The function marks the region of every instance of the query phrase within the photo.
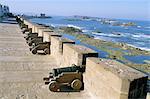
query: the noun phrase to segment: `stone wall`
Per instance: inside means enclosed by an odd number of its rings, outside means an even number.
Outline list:
[[[51,30],[48,28],[39,28],[38,31],[38,36],[44,37],[44,31],[50,32]]]
[[[61,66],[63,62],[62,59],[63,61],[63,52],[64,44],[75,44],[75,42],[71,40],[65,38],[59,37],[51,36],[51,55],[54,56],[58,64]]]
[[[93,92],[91,93],[94,93],[96,97],[101,97],[101,99],[145,99],[146,95],[145,89],[146,85],[147,77],[146,75],[138,71],[124,65],[118,62],[113,60],[109,60],[96,58],[89,58],[87,59],[86,68],[86,73],[84,74],[85,86]]]
[[[61,35],[52,31],[44,31],[43,34],[43,42],[51,42],[51,36],[61,37]]]
[[[32,32],[38,32],[40,37],[41,35],[43,38],[43,42],[50,42],[50,47],[51,55],[56,59],[57,63],[60,67],[71,66],[72,64],[85,66],[86,70],[84,74],[84,78],[85,88],[91,92],[93,95],[94,93],[93,99],[145,99],[146,97],[146,87],[147,79],[148,79],[146,75],[125,65],[113,60],[103,59],[96,58],[98,57],[98,53],[89,48],[80,45],[76,45],[75,42],[66,38],[62,38],[60,34],[54,32],[49,29],[45,28],[44,26],[38,25],[30,24],[30,22],[25,22],[23,23],[29,24],[31,25],[27,25],[32,28]],[[91,58],[88,57],[93,57]]]
[[[98,57],[98,53],[91,49],[84,46],[78,45],[64,44],[63,49],[63,61],[62,59],[63,63],[60,65],[65,66],[71,66],[73,64],[80,66],[85,66],[86,64],[86,58],[89,57]]]

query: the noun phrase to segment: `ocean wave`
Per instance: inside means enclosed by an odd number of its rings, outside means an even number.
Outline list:
[[[132,37],[137,38],[141,38],[150,39],[150,35],[140,34],[135,34],[131,35]]]
[[[54,27],[67,26],[65,24],[49,24]]]
[[[83,28],[75,25],[69,24],[66,26],[71,27],[73,27],[78,29],[82,29]]]
[[[137,46],[138,45],[128,44],[127,42],[127,45],[132,47],[142,49],[140,50],[150,51],[150,48]]]
[[[85,32],[89,32],[89,30],[82,30],[82,32],[87,33]]]
[[[50,24],[50,26],[55,27],[56,27],[54,24]]]
[[[121,37],[121,35],[114,34],[106,33],[100,33],[92,32],[93,35],[101,36],[112,37]]]
[[[150,29],[150,27],[144,27],[149,29]]]
[[[137,28],[141,28],[143,26],[137,26]]]
[[[106,37],[94,36],[94,39],[98,39],[106,41],[109,41],[116,42],[116,40],[112,38]]]

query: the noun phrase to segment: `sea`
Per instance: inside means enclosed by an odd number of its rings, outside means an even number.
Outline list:
[[[123,23],[125,23],[132,22],[136,24],[135,26],[114,26],[110,24],[104,24],[100,21],[99,20],[100,18],[93,17],[91,18],[87,18],[83,19],[83,17],[65,16],[52,16],[52,18],[31,18],[30,21],[37,23],[49,25],[54,27],[58,27],[65,26],[74,27],[82,30],[84,34],[88,34],[92,36],[96,39],[101,39],[106,41],[117,42],[125,43],[129,45],[129,46],[133,46],[141,49],[144,50],[150,51],[150,21],[135,20],[119,19],[111,19]],[[146,56],[142,55],[140,56],[132,56],[132,58],[127,56],[125,57],[129,60],[136,63],[144,63],[144,60],[150,60],[150,56]],[[101,33],[96,32],[96,31],[100,31]],[[138,59],[136,58],[138,57]],[[139,61],[140,60],[142,61]]]

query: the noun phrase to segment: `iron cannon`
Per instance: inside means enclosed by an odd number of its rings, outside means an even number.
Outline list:
[[[52,72],[50,72],[49,77],[46,77],[42,79],[44,80],[46,85],[49,85],[49,90],[54,92],[65,91],[77,91],[84,90],[83,74],[83,73],[85,70],[85,68],[81,66],[79,66],[73,65],[73,66],[61,68],[57,68],[52,70]]]
[[[50,54],[50,42],[42,42],[38,43],[34,43],[31,47],[30,50],[33,54],[37,54],[37,52],[38,50],[42,50],[44,54]]]
[[[27,45],[32,46],[34,43],[34,45],[38,45],[38,44],[43,42],[43,37],[34,37],[36,38],[32,38],[26,42],[29,44]]]
[[[27,33],[25,32],[32,33],[32,28],[23,28],[22,30],[23,34]]]
[[[38,33],[28,33],[27,36],[23,37],[28,41],[30,38],[30,40],[34,38],[37,38],[38,37]]]

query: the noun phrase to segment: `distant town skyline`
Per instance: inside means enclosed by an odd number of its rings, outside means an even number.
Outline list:
[[[94,16],[98,17],[115,18],[129,19],[142,20],[150,20],[150,1],[148,0],[1,0],[0,3],[6,5],[7,5],[10,7],[10,11],[11,11],[14,13],[34,14],[46,13],[44,14],[48,15],[57,15],[68,16],[77,15]]]

